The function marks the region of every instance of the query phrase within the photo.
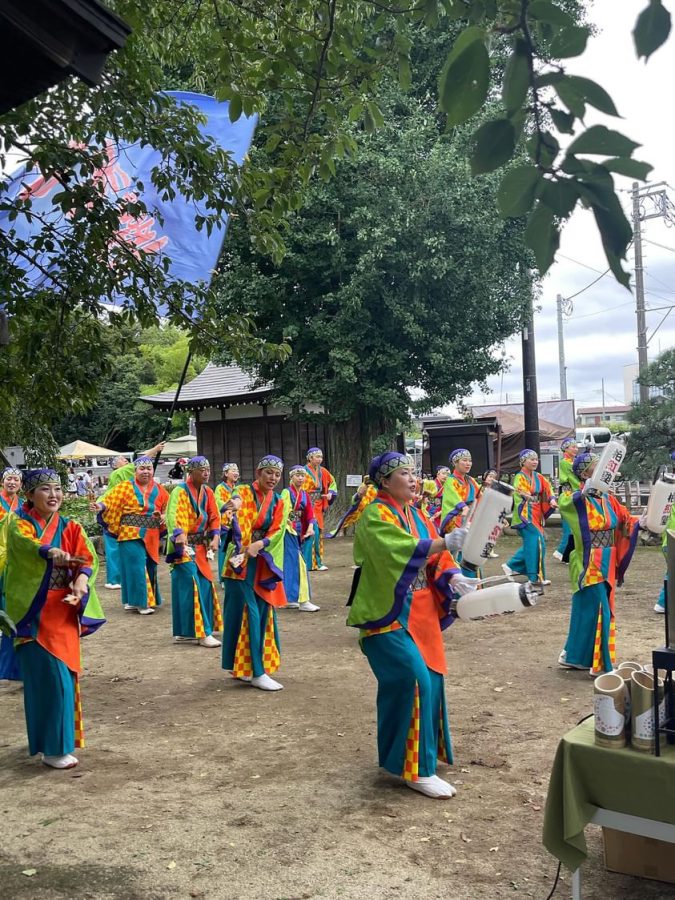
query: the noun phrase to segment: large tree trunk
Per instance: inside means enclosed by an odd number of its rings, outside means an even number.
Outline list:
[[[381,417],[373,418],[361,407],[356,414],[348,420],[328,425],[325,453],[327,466],[335,478],[338,491],[338,497],[329,510],[329,527],[333,526],[344,511],[350,504],[355,488],[346,484],[347,475],[365,475],[374,452],[372,442],[377,441],[377,452],[383,452],[380,446],[384,439],[389,446],[394,447],[395,421]]]

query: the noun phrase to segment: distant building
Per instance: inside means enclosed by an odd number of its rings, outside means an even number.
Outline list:
[[[252,479],[255,474],[255,465],[265,453],[273,453],[283,458],[288,464],[304,462],[306,450],[313,446],[326,447],[327,428],[320,423],[301,421],[292,418],[291,408],[275,405],[272,401],[272,384],[262,384],[236,366],[220,366],[209,363],[201,373],[182,388],[175,409],[192,411],[195,415],[198,451],[209,458],[212,466],[211,479],[219,481],[222,464],[226,461],[237,462],[244,480]],[[176,391],[171,390],[139,398],[156,409],[170,411]],[[305,412],[321,412],[321,408],[307,404]]]
[[[577,409],[577,426],[597,426],[607,422],[626,423],[628,420],[628,414],[631,408],[631,405],[617,405],[619,406],[590,407]]]

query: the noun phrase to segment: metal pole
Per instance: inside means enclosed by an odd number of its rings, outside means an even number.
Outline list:
[[[602,421],[604,422],[606,418],[605,405],[605,393],[604,378],[602,378],[601,381],[602,408]]]
[[[642,255],[641,221],[640,210],[639,184],[633,181],[632,190],[632,206],[635,264],[635,282],[636,300],[638,365],[640,378],[644,377],[648,366],[647,345],[647,331],[645,309],[643,262]],[[639,403],[647,403],[649,396],[649,385],[639,382]]]
[[[191,351],[189,351],[184,365],[174,397],[166,420],[161,439],[161,443],[165,441],[171,426],[172,419],[179,396],[181,390],[183,386],[191,360]],[[156,455],[153,464],[153,469],[156,471],[160,458],[161,452]]]
[[[556,299],[559,357],[560,396],[561,400],[567,400],[566,370],[564,344],[563,325],[563,300],[562,295],[558,294]]]
[[[525,446],[540,453],[540,441],[538,411],[538,403],[536,371],[535,344],[533,322],[533,306],[532,297],[530,296],[526,313],[526,320],[522,332],[522,353],[524,402]]]

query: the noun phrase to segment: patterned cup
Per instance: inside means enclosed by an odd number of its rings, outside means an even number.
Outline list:
[[[631,689],[632,707],[631,732],[631,743],[635,749],[645,752],[654,752],[655,734],[654,711],[654,700],[655,680],[653,676],[645,672],[633,672],[632,677]],[[657,689],[659,694],[659,723],[663,724],[665,719],[664,681],[659,678],[656,682]],[[665,745],[665,734],[660,734],[660,743]]]
[[[626,746],[625,714],[625,689],[623,677],[616,673],[607,673],[597,677],[594,682],[595,743],[599,746],[613,748],[622,748]]]

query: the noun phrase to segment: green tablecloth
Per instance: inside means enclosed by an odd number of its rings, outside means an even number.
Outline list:
[[[675,825],[675,746],[670,745],[663,749],[660,757],[637,751],[628,746],[622,749],[607,749],[594,745],[594,720],[590,718],[565,735],[558,746],[551,774],[544,817],[543,842],[546,848],[573,872],[586,860],[587,850],[583,831],[598,807]]]

